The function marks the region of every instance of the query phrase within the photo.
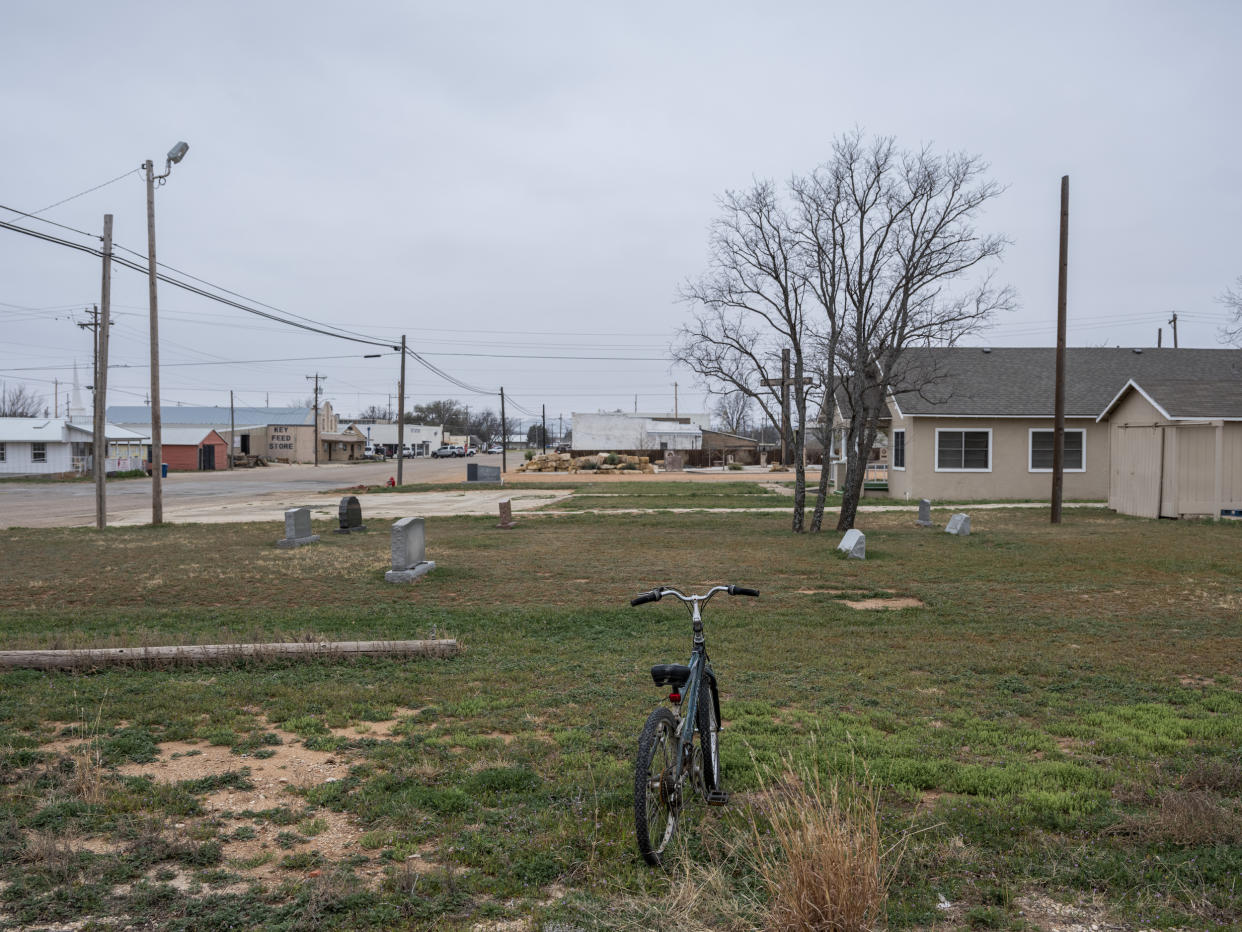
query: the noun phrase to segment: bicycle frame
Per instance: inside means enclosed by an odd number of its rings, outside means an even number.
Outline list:
[[[693,631],[693,645],[688,665],[690,671],[678,712],[679,719],[677,756],[674,772],[674,781],[680,786],[691,758],[694,733],[697,723],[697,710],[701,682],[704,672],[714,681],[715,677],[706,650],[701,608],[717,593],[730,591],[728,586],[715,586],[702,596],[687,596],[672,588],[660,589],[660,596],[672,595],[687,605],[692,617]]]

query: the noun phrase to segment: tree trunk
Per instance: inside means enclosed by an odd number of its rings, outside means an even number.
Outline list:
[[[863,490],[867,464],[876,433],[875,428],[855,427],[857,417],[851,425],[848,466],[844,483],[840,516],[838,522],[837,529],[841,531],[853,529]]]
[[[805,528],[806,473],[805,469],[806,399],[806,389],[802,382],[804,372],[801,350],[795,356],[794,378],[795,382],[794,398],[798,416],[798,430],[794,430],[792,412],[789,418],[790,431],[792,442],[789,446],[793,452],[795,471],[794,511],[792,525],[792,530],[796,533],[803,533]]]
[[[822,529],[822,523],[830,477],[830,470],[832,443],[832,432],[833,424],[830,417],[821,437],[822,454],[820,479],[818,484],[815,504],[810,528],[810,532],[819,533]],[[831,398],[831,393],[826,391],[826,397]]]

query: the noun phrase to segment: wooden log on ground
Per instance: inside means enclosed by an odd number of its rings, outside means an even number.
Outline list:
[[[155,646],[53,650],[0,651],[0,669],[85,669],[112,666],[166,666],[227,661],[245,658],[263,659],[293,657],[316,659],[357,656],[400,656],[447,657],[459,653],[459,646],[455,639],[433,640],[326,642],[279,642],[273,643]]]

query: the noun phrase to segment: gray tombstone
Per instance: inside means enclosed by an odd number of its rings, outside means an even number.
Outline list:
[[[931,502],[927,499],[921,499],[919,503],[919,514],[916,524],[921,527],[932,527],[931,514]]]
[[[356,496],[345,496],[340,501],[338,514],[339,518],[339,526],[335,532],[339,534],[346,534],[354,532],[364,532],[368,529],[361,522],[361,508]]]
[[[857,529],[851,529],[846,532],[836,550],[845,552],[849,558],[865,559],[865,535]]]
[[[510,529],[515,526],[512,516],[511,499],[504,499],[499,502],[499,528]]]
[[[310,508],[303,507],[285,511],[285,538],[277,541],[277,546],[286,549],[298,547],[320,541],[320,536],[311,533]]]
[[[392,569],[385,573],[385,580],[392,583],[411,582],[424,575],[435,567],[435,562],[425,560],[425,520],[420,517],[411,517],[398,520],[392,525],[391,548]]]
[[[951,517],[946,527],[946,532],[952,534],[960,536],[969,536],[971,532],[970,516],[964,513],[957,513]]]
[[[484,465],[476,463],[469,463],[467,466],[467,482],[483,482],[498,483],[502,481],[500,467]]]
[[[681,454],[666,451],[664,459],[664,469],[668,472],[677,472],[684,471],[685,467],[685,457]]]

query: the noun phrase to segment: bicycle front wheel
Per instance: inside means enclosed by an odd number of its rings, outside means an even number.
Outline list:
[[[661,707],[654,710],[647,720],[640,737],[635,769],[634,788],[634,810],[637,842],[640,853],[648,864],[660,867],[663,854],[675,833],[681,805],[681,787],[674,777],[677,757],[677,720],[670,710]]]
[[[701,680],[697,712],[697,726],[700,735],[703,785],[706,792],[711,793],[721,789],[721,777],[719,755],[719,723],[716,710],[717,704],[716,690],[711,680],[705,674]]]

